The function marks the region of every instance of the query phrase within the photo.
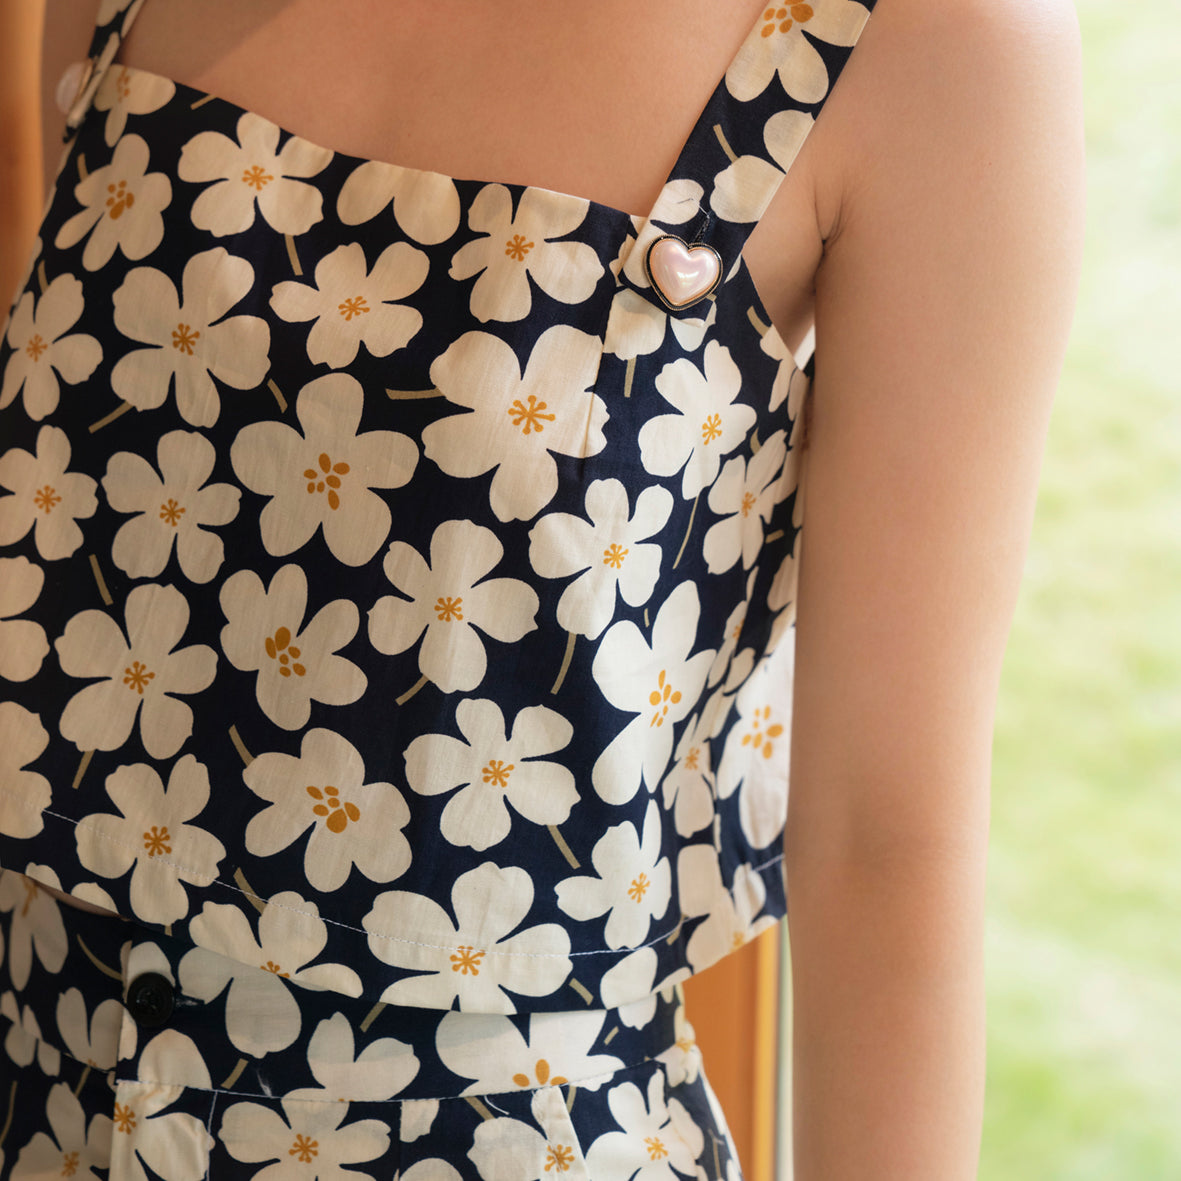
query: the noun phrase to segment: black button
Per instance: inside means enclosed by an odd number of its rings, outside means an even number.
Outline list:
[[[149,972],[138,976],[128,985],[126,1004],[131,1015],[140,1027],[153,1028],[166,1024],[174,1009],[174,988],[168,978],[159,973]]]

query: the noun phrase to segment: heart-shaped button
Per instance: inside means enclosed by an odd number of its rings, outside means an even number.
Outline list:
[[[664,235],[652,243],[646,255],[645,264],[648,277],[655,291],[666,306],[675,311],[684,310],[708,296],[718,285],[721,275],[721,257],[712,247],[699,243],[689,245],[676,235]]]

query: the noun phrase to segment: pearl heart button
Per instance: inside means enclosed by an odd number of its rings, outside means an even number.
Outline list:
[[[721,276],[721,258],[717,251],[708,245],[700,244],[689,245],[675,235],[665,235],[654,241],[648,251],[645,262],[648,277],[658,296],[670,309],[677,311],[691,306],[707,296],[717,287]]]

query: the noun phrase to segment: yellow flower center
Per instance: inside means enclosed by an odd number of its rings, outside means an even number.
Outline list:
[[[172,347],[189,356],[193,356],[195,343],[201,335],[200,331],[194,331],[189,324],[179,323],[172,333]]]
[[[462,612],[462,597],[439,596],[434,607],[438,621],[448,622],[465,619]]]
[[[480,962],[486,954],[484,950],[476,950],[470,945],[458,946],[456,953],[450,956],[453,972],[458,972],[466,976],[470,974],[474,976],[479,975]]]
[[[123,682],[142,696],[147,684],[155,677],[155,673],[149,670],[139,660],[134,660],[131,667],[125,667]]]
[[[291,644],[292,637],[289,629],[281,625],[273,635],[266,638],[264,644],[268,657],[278,661],[280,675],[286,677],[293,675],[303,677],[306,673],[306,667],[298,662],[302,649]]]
[[[154,824],[150,830],[143,833],[144,846],[150,859],[161,853],[171,853],[172,849],[168,843],[171,839],[167,826],[157,828]]]
[[[318,1141],[305,1136],[301,1134],[297,1134],[292,1146],[289,1150],[289,1155],[295,1155],[301,1163],[310,1163],[314,1157],[318,1155]]]
[[[113,220],[117,220],[125,211],[133,206],[135,198],[134,193],[128,189],[126,181],[121,180],[116,183],[108,184],[107,188],[108,196],[105,203],[107,208],[108,216]]]
[[[130,1134],[131,1130],[136,1126],[136,1116],[132,1106],[115,1103],[114,1118],[118,1132]]]
[[[545,420],[551,422],[556,421],[556,414],[546,413],[547,403],[543,401],[538,401],[534,395],[528,395],[528,406],[524,405],[520,399],[515,399],[507,411],[508,415],[513,419],[513,426],[522,428],[523,435],[529,435],[532,431],[543,432]]]
[[[696,770],[698,767],[698,763],[700,751],[700,747],[694,746],[689,750],[684,759],[684,767],[688,770]]]
[[[310,797],[318,802],[313,805],[312,810],[315,815],[326,818],[325,825],[331,831],[338,834],[345,830],[349,821],[358,822],[361,815],[359,808],[350,801],[341,800],[338,787],[328,785],[322,790],[316,786],[308,785],[306,791]]]
[[[621,546],[617,543],[612,543],[604,552],[604,564],[617,569],[621,568],[624,559],[630,550]]]
[[[33,501],[36,506],[48,514],[62,499],[51,485],[46,484],[34,494]]]
[[[703,444],[707,445],[714,440],[720,437],[722,433],[720,414],[712,414],[706,418],[701,427],[702,432]]]
[[[628,890],[628,896],[637,903],[641,901],[649,888],[651,883],[644,873],[641,872],[631,883]]]
[[[165,503],[160,506],[159,518],[174,527],[179,525],[181,516],[185,513],[185,508],[179,505],[173,498],[169,498]]]
[[[750,492],[746,492],[743,496],[740,511],[743,518],[747,518],[757,502],[754,494]]]
[[[257,191],[261,191],[267,184],[274,180],[274,176],[268,173],[260,165],[255,165],[245,170],[241,178],[243,182]]]
[[[779,7],[768,7],[763,14],[763,21],[767,22],[761,27],[761,36],[766,37],[772,36],[775,32],[786,33],[793,27],[793,20],[802,24],[811,18],[815,12],[808,3],[793,3],[787,6]]]
[[[668,1157],[668,1151],[661,1140],[657,1137],[645,1137],[645,1144],[649,1154],[650,1160],[660,1160]]]
[[[551,1080],[550,1073],[550,1066],[545,1057],[537,1060],[535,1067],[536,1082],[541,1085],[565,1085],[569,1080],[563,1076],[554,1076]],[[529,1076],[523,1073],[515,1073],[512,1080],[520,1087],[530,1087],[534,1082]]]
[[[574,1155],[573,1147],[561,1145],[547,1145],[547,1156],[544,1168],[547,1173],[551,1171],[560,1172],[568,1171],[573,1163]]]
[[[62,1157],[62,1163],[61,1176],[68,1177],[73,1177],[77,1170],[79,1161],[79,1152],[63,1152]]]
[[[761,751],[763,757],[768,759],[772,756],[774,748],[773,740],[781,737],[785,729],[781,723],[768,724],[771,714],[771,706],[765,706],[754,711],[751,719],[749,732],[743,735],[742,746],[751,745],[755,751]]]
[[[514,768],[515,764],[506,764],[500,760],[491,760],[482,770],[483,782],[492,784],[497,787],[506,787],[510,775]]]
[[[524,261],[529,251],[536,245],[519,234],[514,234],[512,238],[506,242],[505,255],[516,261]]]
[[[329,455],[323,451],[317,459],[318,469],[310,467],[304,470],[303,477],[307,480],[306,491],[310,494],[327,493],[327,499],[330,509],[337,510],[341,503],[339,490],[342,486],[341,476],[349,473],[351,467],[346,461],[333,464]]]
[[[354,317],[370,312],[371,308],[367,304],[364,296],[358,296],[346,299],[338,305],[338,310],[341,316],[348,322]]]
[[[650,693],[649,700],[655,711],[650,720],[650,726],[658,727],[662,725],[668,713],[670,705],[678,704],[683,696],[679,691],[675,691],[666,679],[666,670],[661,670],[658,677],[658,686]]]
[[[49,346],[39,334],[34,334],[29,340],[25,346],[25,350],[35,363],[41,356]]]

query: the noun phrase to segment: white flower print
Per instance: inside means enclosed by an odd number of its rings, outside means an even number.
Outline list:
[[[400,1103],[401,1115],[399,1130],[399,1138],[402,1143],[410,1143],[429,1132],[438,1113],[439,1099],[405,1100]],[[444,1181],[449,1175],[454,1174],[455,1181],[462,1181],[457,1174],[445,1172],[451,1167],[440,1160],[419,1162],[402,1175],[402,1181],[410,1181],[415,1173],[426,1181]],[[431,1164],[439,1166],[441,1171],[437,1174],[430,1171]]]
[[[677,745],[673,763],[661,782],[662,797],[665,810],[673,812],[674,826],[679,836],[688,837],[709,825],[714,819],[714,779],[707,714],[690,718]]]
[[[95,1169],[107,1174],[114,1128],[110,1117],[102,1113],[92,1116],[88,1128],[84,1108],[67,1083],[61,1082],[50,1088],[46,1108],[51,1135],[39,1130],[24,1146],[12,1170],[14,1181],[30,1180],[61,1176],[68,1167],[72,1181],[99,1181]]]
[[[734,875],[732,890],[727,890],[721,879],[716,852],[712,846],[702,844],[683,847],[678,858],[678,891],[683,912],[687,918],[707,916],[690,937],[686,954],[694,972],[702,970],[749,941],[779,921],[775,916],[761,914],[766,900],[766,888],[759,874],[749,865],[740,865]]]
[[[48,734],[38,716],[13,701],[2,701],[0,705],[0,787],[0,830],[11,837],[28,838],[40,833],[44,824],[42,812],[51,803],[52,793],[48,779],[39,773],[22,769],[40,757],[48,744]],[[6,875],[6,881],[15,875]]]
[[[75,197],[85,207],[63,224],[53,243],[59,249],[73,246],[90,234],[82,255],[85,270],[94,271],[104,267],[118,248],[128,260],[136,261],[149,255],[161,242],[164,230],[161,212],[171,202],[172,190],[168,176],[162,172],[148,173],[149,151],[146,142],[138,135],[126,135],[119,140],[110,163],[91,172],[74,188]]]
[[[696,1175],[696,1160],[704,1146],[704,1134],[691,1122],[673,1121],[664,1093],[664,1072],[656,1069],[649,1078],[646,1097],[633,1082],[624,1082],[608,1091],[608,1104],[612,1115],[622,1131],[604,1133],[593,1142],[587,1154],[588,1174],[604,1181],[677,1181],[677,1174]]]
[[[41,1070],[51,1078],[60,1074],[61,1060],[60,1050],[44,1039],[32,1005],[21,1008],[13,992],[9,991],[0,996],[0,1015],[10,1023],[4,1039],[4,1051],[13,1064],[22,1067],[30,1065],[35,1057]]]
[[[188,916],[189,900],[182,881],[205,887],[215,880],[219,863],[227,851],[218,839],[200,827],[188,823],[204,809],[209,799],[209,778],[207,768],[188,753],[174,763],[166,789],[156,771],[145,763],[122,766],[106,778],[105,790],[122,815],[94,812],[80,819],[75,830],[79,860],[85,868],[106,878],[122,877],[131,869],[130,902],[134,914],[145,923],[169,924]]]
[[[729,93],[740,102],[747,102],[759,97],[778,73],[780,83],[789,96],[801,103],[814,104],[825,98],[829,85],[828,73],[820,54],[804,35],[804,31],[830,45],[849,46],[854,44],[869,15],[865,7],[850,0],[813,0],[813,3],[793,2],[769,4],[763,21],[752,31],[727,72],[725,80]]]
[[[332,159],[332,152],[293,135],[278,150],[279,126],[248,111],[237,120],[237,142],[218,131],[202,131],[184,145],[177,168],[179,179],[190,182],[213,182],[192,203],[192,224],[219,237],[240,233],[255,223],[256,211],[279,234],[300,235],[322,219],[322,196],[318,188],[299,179],[318,175]]]
[[[598,1090],[601,1077],[624,1067],[621,1060],[611,1055],[589,1053],[607,1017],[602,1010],[585,1012],[535,1013],[530,1016],[527,1036],[515,1023],[500,1015],[446,1014],[442,1019],[436,1032],[436,1047],[441,1061],[450,1071],[474,1081],[464,1090],[468,1094],[481,1094],[507,1089],[505,1080],[511,1077],[513,1084],[523,1089],[562,1085],[572,1081],[581,1089]]]
[[[677,342],[686,353],[696,352],[716,318],[717,300],[707,300],[708,309],[703,317],[672,316],[661,306],[630,288],[621,288],[614,296],[604,340],[604,351],[627,361],[655,352],[662,345],[669,327]]]
[[[344,886],[354,865],[369,881],[388,882],[400,876],[411,863],[411,849],[402,831],[410,818],[410,810],[398,789],[388,782],[366,783],[363,759],[355,747],[343,737],[323,728],[313,728],[302,734],[299,758],[272,751],[256,756],[242,774],[248,788],[270,804],[250,820],[245,831],[246,847],[256,856],[269,857],[293,845],[310,827],[313,831],[304,848],[303,863],[305,877],[316,890],[329,893]]]
[[[495,469],[489,492],[490,507],[500,521],[531,519],[551,500],[558,490],[558,474],[554,454],[583,458],[600,453],[606,443],[602,428],[608,419],[606,404],[594,391],[602,344],[597,338],[563,324],[548,329],[535,343],[523,375],[517,353],[509,344],[485,332],[471,331],[459,338],[431,365],[430,379],[452,404],[469,408],[470,413],[451,415],[431,423],[422,432],[424,453],[449,475],[467,479]]]
[[[681,494],[690,500],[716,480],[722,457],[735,449],[745,438],[757,415],[752,407],[734,401],[741,386],[741,374],[727,347],[713,340],[704,349],[704,373],[685,357],[665,365],[655,380],[656,389],[677,413],[652,417],[640,429],[638,437],[644,469],[657,476],[670,476],[682,471]]]
[[[338,1012],[318,1024],[308,1043],[307,1064],[320,1087],[295,1090],[285,1095],[288,1100],[383,1101],[401,1092],[416,1076],[420,1064],[410,1045],[389,1037],[373,1040],[356,1056],[353,1026],[343,1013]]]
[[[592,863],[597,876],[571,876],[557,883],[555,889],[559,909],[577,921],[587,921],[608,913],[604,940],[611,949],[634,948],[647,939],[651,921],[666,914],[671,894],[671,868],[667,857],[661,857],[662,826],[659,807],[650,799],[644,818],[642,836],[637,831],[635,824],[629,821],[608,828],[592,850]]]
[[[549,923],[516,930],[532,906],[535,889],[528,873],[520,868],[487,862],[457,877],[450,896],[456,921],[433,899],[402,890],[380,894],[362,924],[369,933],[369,948],[381,962],[420,973],[387,986],[381,999],[390,1003],[449,1009],[457,999],[460,1010],[490,1013],[511,1013],[517,1010],[508,993],[544,997],[559,988],[571,972],[569,935],[560,925]]]
[[[228,483],[206,484],[217,457],[213,445],[199,433],[176,430],[162,436],[157,445],[157,464],[160,476],[144,457],[133,452],[118,452],[109,459],[102,485],[109,504],[118,512],[137,514],[118,529],[112,548],[112,561],[132,578],[157,577],[163,572],[174,546],[181,569],[190,581],[203,584],[214,578],[224,559],[224,542],[207,527],[227,524],[237,516],[241,490]]]
[[[399,1181],[463,1181],[462,1177],[451,1164],[441,1158],[423,1158],[400,1174]],[[428,1101],[406,1101],[402,1105],[401,1129],[403,1142],[409,1142],[417,1138],[421,1133],[411,1136],[405,1134],[409,1111],[420,1111],[425,1109],[428,1104],[432,1104],[437,1108],[438,1100]]]
[[[573,726],[559,714],[541,705],[523,709],[514,718],[511,737],[506,737],[505,717],[493,700],[461,700],[456,709],[456,723],[464,741],[444,734],[425,734],[414,739],[405,750],[407,782],[419,794],[436,795],[462,787],[447,803],[440,820],[442,834],[450,844],[484,850],[508,837],[512,821],[508,806],[534,824],[543,825],[562,824],[579,798],[573,774],[561,764],[536,758],[566,747],[573,735]]]
[[[766,525],[776,504],[786,498],[794,486],[784,466],[787,458],[786,431],[780,430],[770,436],[748,462],[739,455],[728,460],[710,489],[707,502],[711,510],[722,518],[707,530],[703,543],[703,552],[710,574],[722,573],[730,569],[741,559],[744,571],[752,567],[761,550]]]
[[[483,1181],[545,1181],[560,1176],[575,1181],[586,1181],[590,1175],[562,1093],[556,1086],[548,1086],[536,1091],[529,1105],[534,1125],[509,1117],[494,1118],[482,1122],[475,1130],[472,1147],[468,1153]]]
[[[371,356],[384,357],[405,346],[422,326],[422,315],[418,310],[395,303],[419,290],[428,272],[427,254],[401,241],[385,248],[370,272],[360,243],[343,244],[320,259],[315,268],[314,285],[288,280],[274,285],[269,306],[282,319],[293,322],[314,320],[307,342],[308,359],[338,370],[352,363],[362,342]]]
[[[327,943],[327,930],[315,904],[304,900],[298,893],[288,891],[272,895],[259,919],[257,940],[245,914],[233,905],[205,903],[201,913],[189,922],[190,934],[197,946],[183,957],[178,968],[182,989],[203,1001],[210,1002],[230,986],[226,1002],[226,1028],[229,1039],[241,1052],[258,1057],[290,1045],[300,1033],[300,1008],[290,991],[290,985],[341,992],[352,997],[361,995],[361,981],[353,969],[343,964],[327,963],[305,966],[320,955]]]
[[[389,1148],[389,1127],[377,1119],[360,1120],[341,1127],[349,1109],[349,1103],[285,1099],[281,1100],[282,1114],[270,1107],[251,1102],[237,1102],[227,1109],[220,1126],[219,1141],[233,1158],[246,1163],[275,1162],[253,1174],[255,1181],[340,1181],[369,1180],[369,1174],[341,1167],[381,1157]]]
[[[808,378],[797,366],[796,358],[773,325],[760,339],[760,349],[779,364],[768,405],[768,411],[775,412],[787,399],[788,415],[793,427],[788,447],[794,449],[797,442],[797,432],[802,426],[801,410],[809,388]]]
[[[679,968],[657,985],[656,976],[658,956],[651,946],[638,949],[617,962],[604,973],[600,981],[600,995],[603,1005],[608,1008],[618,1008],[621,1023],[631,1028],[641,1029],[647,1026],[655,1016],[658,991],[669,989],[690,975],[688,968]]]
[[[57,407],[60,394],[59,380],[75,385],[89,378],[103,358],[101,344],[92,336],[81,333],[67,334],[82,314],[84,302],[81,282],[72,275],[60,275],[50,283],[38,301],[29,290],[23,294],[13,311],[7,334],[8,343],[14,350],[6,365],[0,392],[0,408],[7,406],[23,391],[25,411],[34,421],[41,420]]]
[[[164,1181],[200,1181],[207,1175],[209,1154],[214,1142],[201,1118],[183,1111],[163,1111],[182,1096],[186,1087],[206,1091],[211,1087],[209,1072],[193,1040],[175,1030],[166,1030],[156,1035],[145,1047],[139,1063],[140,1076],[151,1081],[141,1083],[122,1081],[116,1087],[114,1112],[116,1128],[112,1149],[111,1176],[133,1181],[148,1181],[149,1174]]]
[[[739,818],[744,834],[754,848],[761,849],[780,841],[786,819],[792,711],[792,683],[794,672],[794,644],[784,644],[762,662],[736,695],[738,716],[728,734],[718,770],[718,790],[720,798],[728,798],[740,785]]]
[[[601,693],[615,708],[635,715],[597,759],[592,771],[592,782],[601,799],[613,804],[624,804],[634,796],[642,780],[653,792],[667,766],[673,747],[673,727],[695,708],[714,654],[712,650],[689,655],[695,641],[701,605],[696,585],[688,580],[677,586],[661,608],[652,628],[652,644],[648,645],[638,627],[629,620],[614,624],[606,633],[593,660],[592,675]]]
[[[95,493],[96,483],[89,475],[67,471],[72,451],[66,433],[58,427],[44,425],[39,429],[33,454],[16,447],[0,455],[0,485],[14,495],[0,497],[0,546],[14,544],[33,528],[37,551],[43,559],[52,560],[68,557],[82,544],[82,531],[74,521],[92,516],[97,508]]]
[[[806,112],[795,110],[783,110],[772,115],[764,126],[764,143],[774,163],[760,156],[745,155],[738,158],[716,176],[710,202],[712,211],[725,220],[742,223],[758,222],[783,178],[790,167],[814,124],[814,118]]]
[[[394,217],[400,227],[411,239],[425,245],[434,245],[451,237],[459,226],[461,211],[459,196],[453,179],[440,173],[410,169],[384,162],[370,160],[360,164],[342,184],[337,203],[337,214],[343,224],[356,225],[370,220],[391,205]]]
[[[418,462],[417,446],[404,434],[383,430],[358,433],[365,396],[362,384],[348,374],[328,374],[303,385],[296,402],[296,412],[303,434],[282,422],[258,422],[241,429],[231,446],[230,457],[236,476],[251,490],[271,498],[260,514],[260,532],[267,552],[280,557],[302,548],[320,528],[330,552],[346,566],[359,566],[369,561],[385,540],[392,524],[390,510],[373,488],[400,488],[408,482]]]
[[[792,551],[785,555],[773,579],[768,595],[768,605],[771,610],[779,612],[774,621],[767,649],[768,653],[777,651],[784,638],[796,623],[796,599],[798,591],[798,570],[797,557],[801,533],[796,532]]]
[[[147,754],[156,760],[174,756],[192,732],[192,709],[174,695],[199,693],[213,682],[217,658],[212,648],[199,644],[176,648],[189,623],[189,606],[181,592],[171,585],[145,584],[130,590],[125,605],[126,639],[118,624],[102,610],[88,609],[74,615],[54,644],[63,671],[72,677],[103,678],[79,691],[68,702],[59,721],[60,733],[83,750],[115,750],[128,740],[138,716],[141,741]]]
[[[684,1005],[680,1005],[675,1011],[674,1022],[675,1043],[657,1056],[656,1060],[662,1063],[668,1075],[670,1085],[677,1087],[686,1082],[695,1082],[700,1073],[702,1066],[702,1055],[697,1045],[695,1030],[687,1018]]]
[[[536,188],[524,189],[514,214],[512,194],[504,185],[494,184],[485,186],[471,203],[468,216],[470,229],[483,236],[461,247],[452,258],[450,278],[461,280],[479,275],[471,294],[471,312],[479,321],[519,321],[528,315],[533,304],[529,278],[551,298],[569,304],[578,304],[590,297],[605,270],[592,246],[574,241],[551,241],[570,234],[582,224],[589,208],[589,201]]]
[[[0,911],[13,912],[8,937],[8,973],[17,991],[23,991],[29,980],[34,953],[48,973],[59,973],[65,961],[68,941],[58,902],[51,894],[40,888],[40,882],[54,889],[60,889],[60,881],[55,871],[48,867],[30,863],[22,873],[6,870],[0,871]]]
[[[175,85],[171,80],[157,75],[123,67],[112,67],[107,73],[94,98],[94,109],[108,112],[104,130],[104,138],[108,147],[113,146],[125,130],[128,115],[141,115],[151,113],[163,107],[175,95]]]
[[[179,299],[174,281],[155,267],[140,267],[132,270],[114,294],[114,324],[125,337],[152,346],[131,351],[120,358],[111,372],[111,387],[117,395],[141,411],[162,406],[174,385],[177,409],[188,424],[205,427],[213,425],[219,416],[220,398],[213,377],[235,389],[250,390],[261,384],[269,368],[270,330],[265,320],[251,315],[225,316],[250,290],[254,274],[251,264],[219,247],[192,256],[185,264]]]
[[[0,678],[15,682],[27,681],[38,672],[50,648],[42,625],[31,620],[15,620],[11,618],[30,608],[41,593],[44,582],[44,571],[21,555],[15,558],[0,558]]]
[[[56,1008],[56,1019],[60,1035],[72,1057],[97,1069],[106,1070],[115,1065],[118,1041],[124,1013],[122,1003],[111,998],[100,1001],[90,1013],[82,993],[78,988],[72,988],[60,995]]]
[[[419,654],[420,673],[446,693],[474,690],[484,678],[488,657],[476,628],[502,643],[513,643],[536,628],[537,594],[519,579],[486,577],[503,557],[503,546],[492,530],[465,520],[444,522],[434,532],[430,545],[430,565],[409,545],[399,540],[391,544],[382,565],[388,579],[406,598],[382,596],[369,611],[369,637],[376,650],[393,656],[411,647],[426,632]]]
[[[742,635],[758,571],[757,567],[750,571],[747,577],[744,596],[731,611],[726,620],[721,635],[721,641],[707,679],[707,686],[711,688],[724,678],[727,682],[726,688],[732,692],[738,682],[731,675],[734,655]],[[748,674],[753,663],[744,667],[743,675]],[[714,736],[719,731],[711,727],[707,732]]]
[[[586,491],[585,510],[590,523],[569,513],[552,513],[540,519],[530,532],[530,561],[536,573],[545,578],[560,578],[582,572],[563,592],[557,607],[557,621],[569,632],[596,639],[611,621],[616,606],[616,586],[624,601],[635,608],[649,601],[658,577],[662,555],[660,544],[640,544],[663,530],[673,507],[673,496],[661,486],[645,487],[636,498],[635,516],[629,516],[628,492],[621,481],[610,479],[594,481]]]
[[[351,600],[338,599],[324,605],[304,627],[307,598],[307,575],[299,565],[289,564],[278,570],[267,589],[254,571],[242,570],[231,576],[222,586],[218,600],[228,621],[221,633],[221,647],[233,667],[245,672],[258,671],[255,690],[259,706],[274,723],[287,730],[298,730],[308,723],[312,699],[331,705],[347,705],[361,697],[368,679],[357,665],[336,653],[356,635],[360,612]]]

